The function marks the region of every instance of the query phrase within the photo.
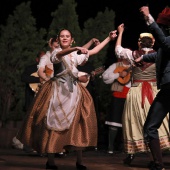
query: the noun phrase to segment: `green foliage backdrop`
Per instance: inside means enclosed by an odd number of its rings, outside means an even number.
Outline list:
[[[5,122],[6,120],[11,119],[17,119],[22,117],[23,113],[22,107],[24,99],[24,84],[20,81],[21,74],[24,68],[29,64],[35,60],[35,57],[38,51],[44,46],[44,42],[43,38],[46,33],[45,29],[37,30],[36,27],[36,21],[32,15],[30,6],[30,2],[26,3],[23,3],[16,8],[13,14],[9,16],[7,20],[7,24],[4,26],[1,25],[0,30],[1,33],[0,38],[0,61],[1,59],[0,68],[0,80],[1,78],[0,85],[0,102],[1,120]]]
[[[9,119],[17,120],[18,119],[22,119],[24,114],[22,109],[24,104],[24,90],[25,84],[21,82],[20,78],[24,68],[34,62],[36,56],[38,52],[43,49],[46,49],[47,43],[46,43],[49,38],[57,34],[61,28],[66,28],[72,31],[74,35],[77,46],[81,46],[94,37],[98,38],[101,41],[108,35],[110,31],[115,29],[114,24],[115,13],[111,9],[110,11],[106,8],[104,12],[98,12],[95,18],[91,18],[87,20],[84,24],[84,28],[80,29],[78,20],[78,16],[76,12],[76,7],[77,5],[74,0],[63,0],[56,10],[51,12],[51,15],[53,18],[51,25],[46,29],[42,28],[38,30],[36,26],[36,19],[33,17],[30,5],[30,2],[22,3],[14,9],[13,15],[9,15],[5,25],[0,25],[0,61],[1,59],[0,68],[0,120],[4,123]],[[107,101],[102,101],[103,108],[108,108],[109,99],[107,97],[109,93],[110,96],[110,90],[108,86],[104,85],[100,78],[98,76],[98,83],[102,84],[98,87],[98,93],[104,95],[103,99]],[[94,56],[92,62],[96,68],[104,64],[107,54],[107,46],[96,56]]]

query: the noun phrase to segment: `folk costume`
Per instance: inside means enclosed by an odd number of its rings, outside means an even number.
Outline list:
[[[143,126],[145,122],[149,109],[158,91],[156,87],[156,79],[155,64],[151,63],[144,63],[144,61],[140,67],[134,67],[132,71],[133,75],[132,76],[132,86],[128,92],[124,108],[123,118],[122,123],[123,121],[123,126],[124,146],[125,152],[129,154],[134,154],[140,152],[145,152],[149,150],[149,149],[145,144],[143,132]],[[143,54],[145,53],[153,52],[153,49],[143,48],[139,51],[138,50],[133,52],[133,51],[125,49],[121,46],[117,46],[116,48],[116,52],[117,56],[124,58],[125,58],[131,61]],[[166,149],[170,147],[169,140],[169,131],[168,122],[169,118],[170,117],[166,116],[160,128],[159,129],[159,138],[161,142],[161,149]]]
[[[40,153],[53,153],[62,152],[63,148],[68,149],[75,149],[82,148],[90,146],[96,146],[97,142],[97,128],[96,115],[92,98],[87,89],[77,82],[78,71],[76,67],[81,64],[84,60],[88,60],[88,54],[84,54],[78,55],[76,51],[64,56],[59,60],[56,56],[57,53],[63,49],[59,48],[53,51],[51,58],[52,63],[54,63],[54,77],[45,83],[37,94],[34,101],[32,106],[29,111],[22,127],[19,134],[18,133],[18,138],[24,143],[31,145],[34,149]]]

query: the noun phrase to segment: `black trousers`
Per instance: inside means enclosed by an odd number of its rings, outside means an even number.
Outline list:
[[[147,143],[153,139],[159,139],[158,132],[158,130],[162,123],[164,118],[165,118],[169,111],[170,114],[170,88],[166,89],[161,89],[158,93],[153,102],[150,108],[148,115],[146,119],[146,121],[144,125],[144,137]],[[170,124],[170,119],[169,121],[169,126]]]

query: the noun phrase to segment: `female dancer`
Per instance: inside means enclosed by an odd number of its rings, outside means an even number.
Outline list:
[[[132,85],[127,95],[127,96],[124,108],[123,118],[122,123],[123,121],[123,129],[124,143],[125,151],[128,155],[124,162],[126,164],[130,165],[132,160],[134,159],[134,154],[141,152],[148,152],[149,148],[145,144],[143,132],[143,127],[151,104],[158,91],[156,85],[156,78],[155,63],[148,63],[142,62],[138,66],[133,68],[132,73]],[[119,35],[116,44],[115,50],[118,57],[123,58],[129,60],[133,65],[133,60],[141,56],[141,55],[154,52],[153,47],[155,41],[151,33],[141,33],[138,42],[139,49],[134,51],[128,49],[121,46],[122,36],[124,29],[124,24],[121,24],[118,28]],[[163,123],[159,129],[159,138],[161,142],[161,149],[165,149],[170,148],[169,141],[169,137],[168,116],[164,119]]]
[[[96,115],[92,98],[87,89],[80,84],[79,81],[84,81],[88,80],[86,76],[78,77],[78,73],[77,66],[85,63],[91,55],[97,54],[107,43],[116,38],[116,31],[110,32],[108,37],[102,42],[91,50],[87,50],[86,48],[78,47],[70,47],[74,40],[72,34],[68,29],[64,29],[59,32],[58,37],[60,48],[55,49],[52,53],[51,58],[52,63],[54,63],[54,77],[45,83],[39,91],[35,99],[21,130],[18,136],[20,140],[24,143],[31,145],[35,150],[41,153],[47,153],[48,157],[46,165],[46,169],[57,169],[57,166],[55,164],[54,157],[55,153],[60,152],[64,149],[72,149],[77,150],[77,160],[76,165],[77,169],[81,170],[86,169],[86,166],[82,165],[82,148],[90,146],[96,146],[97,140],[97,128]]]

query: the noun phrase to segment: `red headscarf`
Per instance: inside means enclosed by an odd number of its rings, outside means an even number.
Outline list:
[[[170,7],[167,7],[159,14],[156,22],[159,24],[166,25],[166,26],[170,26]]]

